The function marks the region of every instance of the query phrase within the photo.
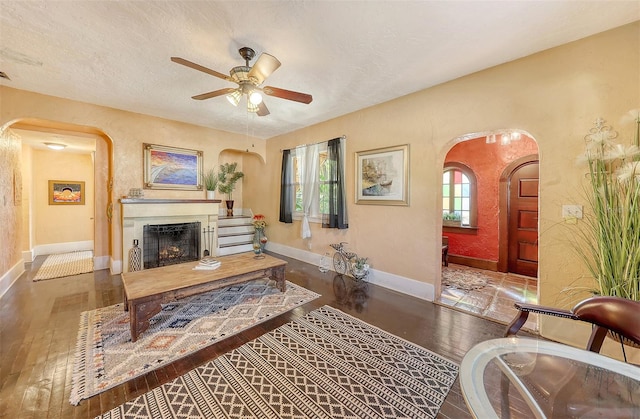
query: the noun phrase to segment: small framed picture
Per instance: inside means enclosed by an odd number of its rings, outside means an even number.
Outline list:
[[[355,152],[356,160],[356,204],[383,205],[392,205],[409,206],[409,145],[401,145],[391,147]]]
[[[202,162],[203,152],[200,151],[143,143],[144,163],[144,180],[143,185],[145,189],[167,189],[190,190],[203,190],[202,179]]]
[[[49,205],[85,205],[85,181],[79,181],[49,180]]]

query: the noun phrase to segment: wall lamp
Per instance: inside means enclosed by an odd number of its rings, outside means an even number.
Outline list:
[[[62,150],[67,147],[66,146],[65,144],[55,143],[45,143],[45,145],[49,148],[53,150]]]

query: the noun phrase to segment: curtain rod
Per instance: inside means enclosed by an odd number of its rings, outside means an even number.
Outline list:
[[[323,143],[330,141],[331,140],[323,140],[325,141],[321,141],[314,143],[303,144],[292,148],[293,149],[301,148],[310,146]],[[345,139],[347,138],[346,135],[344,135],[335,138]],[[280,148],[280,152],[282,152],[285,150],[281,149]]]

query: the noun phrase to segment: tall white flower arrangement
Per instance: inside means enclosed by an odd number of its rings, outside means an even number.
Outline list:
[[[597,295],[617,296],[640,301],[640,132],[640,112],[633,110],[634,114],[635,129],[634,138],[629,146],[624,146],[614,141],[618,134],[601,119],[596,120],[595,125],[585,137],[587,150],[580,160],[588,165],[588,184],[586,192],[589,210],[585,213],[584,224],[577,230],[579,239],[575,246],[580,256],[588,268],[596,283],[591,292]]]

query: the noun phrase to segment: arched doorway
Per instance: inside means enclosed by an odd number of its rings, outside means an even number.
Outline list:
[[[448,267],[443,266],[440,298],[438,302],[491,319],[507,322],[516,314],[512,302],[537,302],[537,267],[530,278],[508,272],[507,262],[508,250],[508,222],[510,218],[507,213],[508,191],[505,174],[509,174],[529,160],[537,161],[538,149],[536,141],[524,131],[510,129],[489,133],[462,136],[448,152],[443,165],[443,234],[448,240]],[[461,212],[469,210],[476,218],[469,216],[469,221],[458,226],[446,226],[444,220],[445,198],[450,202],[462,202]],[[445,186],[445,179],[454,179],[453,175],[446,176],[446,171],[452,167],[460,167],[460,186],[454,181]],[[451,287],[450,278],[457,274],[463,287]],[[537,213],[537,193],[534,198],[532,213]],[[530,241],[537,244],[537,228],[531,230],[536,237]],[[537,190],[537,184],[527,183],[530,188]],[[537,260],[537,249],[535,255],[528,258]]]
[[[95,190],[94,197],[94,219],[93,228],[95,263],[96,269],[113,268],[109,265],[113,259],[113,227],[111,216],[113,209],[113,193],[112,189],[113,177],[113,142],[107,134],[97,128],[34,118],[24,118],[15,120],[5,125],[4,129],[13,129],[26,132],[47,133],[61,137],[67,136],[94,141],[96,145],[96,151],[94,155],[94,185],[89,185]],[[34,215],[30,213],[27,216],[30,220]],[[27,207],[26,211],[33,211]]]

